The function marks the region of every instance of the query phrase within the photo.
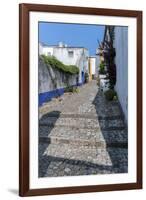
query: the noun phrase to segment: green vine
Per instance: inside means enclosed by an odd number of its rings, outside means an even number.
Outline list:
[[[41,55],[41,58],[48,67],[52,66],[50,67],[55,68],[65,73],[72,74],[70,75],[78,74],[79,72],[79,68],[77,66],[73,65],[66,65],[64,64],[53,56],[51,56]]]

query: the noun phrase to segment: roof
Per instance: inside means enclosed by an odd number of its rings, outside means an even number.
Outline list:
[[[47,47],[61,48],[79,48],[86,49],[89,50],[85,47],[77,46],[67,46],[59,47],[59,45],[50,45],[40,42],[39,42],[42,46]]]
[[[50,45],[40,42],[38,43],[45,47],[57,47],[57,45]]]
[[[97,58],[97,56],[95,55],[91,56],[88,57],[92,58]]]

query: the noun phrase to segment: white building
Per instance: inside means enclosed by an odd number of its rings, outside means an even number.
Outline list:
[[[39,43],[39,55],[41,55],[43,54],[47,56],[54,56],[59,60],[65,64],[68,65],[74,65],[78,66],[80,70],[79,71],[79,81],[78,79],[79,84],[85,83],[84,82],[85,72],[88,72],[88,68],[89,64],[88,62],[89,54],[88,49],[84,48],[85,47],[81,47],[67,46],[67,45],[60,42],[59,45],[45,45],[41,43]]]
[[[126,121],[128,121],[128,28],[126,27],[115,27],[115,34],[114,45],[116,52],[115,60],[116,68],[116,74],[117,82],[116,80],[115,90],[117,91],[119,100],[122,107],[123,111],[125,115]]]
[[[128,29],[127,27],[123,27],[115,26],[116,27],[111,26],[110,27],[106,27],[105,30],[104,40],[106,41],[110,41],[111,40],[110,31],[109,33],[110,29],[113,31],[113,46],[115,49],[115,57],[114,59],[116,67],[116,83],[114,87],[116,91],[126,120],[128,123]]]
[[[97,71],[98,65],[98,61],[97,56],[90,56],[89,59],[89,80],[92,80],[94,76],[95,79],[97,75],[98,73],[98,69]]]
[[[39,55],[41,55],[52,56],[53,54],[53,48],[56,46],[49,46],[42,43],[39,43]]]

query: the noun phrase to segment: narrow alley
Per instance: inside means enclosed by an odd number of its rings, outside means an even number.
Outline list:
[[[75,93],[67,93],[57,98],[55,98],[39,107],[39,177],[71,176],[82,175],[102,174],[119,173],[124,173],[128,172],[128,139],[127,130],[119,104],[118,100],[108,101],[106,100],[104,95],[98,88],[96,80],[92,80],[92,81],[79,87],[79,92]]]

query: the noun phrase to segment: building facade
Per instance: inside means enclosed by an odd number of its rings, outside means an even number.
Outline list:
[[[78,67],[79,69],[79,73],[74,75],[70,75],[66,73],[64,73],[50,66],[49,69],[47,66],[41,58],[40,56],[39,59],[39,64],[38,68],[39,72],[38,74],[39,90],[39,104],[40,106],[44,103],[50,100],[55,97],[59,96],[63,94],[67,85],[72,86],[78,86],[84,84],[85,80],[86,73],[90,74],[89,73],[89,54],[88,49],[87,49],[83,47],[78,47],[68,46],[66,45],[61,42],[57,45],[47,45],[40,43],[39,44],[39,55],[53,56],[64,64],[67,65],[74,65]],[[94,74],[95,72],[95,66],[94,68]]]
[[[41,43],[39,43],[39,55],[41,55],[43,54],[47,56],[54,56],[60,61],[67,65],[75,65],[79,68],[78,83],[80,85],[82,85],[84,83],[85,79],[85,75],[86,71],[88,74],[89,67],[88,69],[89,63],[89,53],[88,49],[87,49],[83,47],[78,47],[68,46],[66,45],[61,42],[57,45],[45,45]]]
[[[115,34],[114,45],[116,53],[115,59],[116,69],[116,76],[117,82],[116,80],[115,90],[117,91],[119,100],[125,116],[127,123],[128,121],[128,28],[126,27],[115,27]]]
[[[106,26],[105,29],[104,38],[103,40],[104,46],[102,49],[103,52],[102,53],[106,59],[104,59],[104,60],[107,66],[108,64],[109,63],[105,61],[108,60],[108,55],[111,59],[111,54],[107,54],[110,52],[111,53],[110,49],[112,45],[113,52],[112,52],[113,54],[115,50],[114,60],[116,80],[115,82],[114,89],[116,90],[121,107],[125,117],[125,121],[128,122],[128,29],[127,27],[111,26]]]
[[[90,56],[89,59],[89,81],[90,81],[96,78],[98,74],[98,69],[99,61],[97,57],[98,56]]]

